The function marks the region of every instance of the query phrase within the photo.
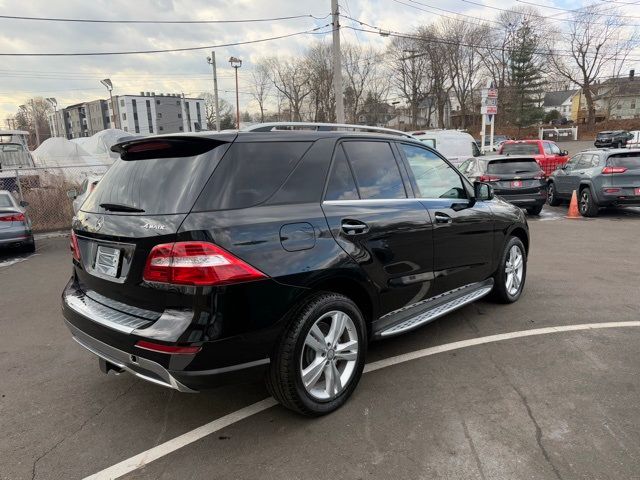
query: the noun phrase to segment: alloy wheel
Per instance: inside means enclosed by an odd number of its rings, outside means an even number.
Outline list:
[[[524,257],[522,251],[518,245],[513,245],[509,251],[509,253],[505,267],[505,286],[509,295],[513,296],[517,294],[521,286],[524,272]]]
[[[585,189],[581,192],[579,205],[580,207],[580,212],[583,216],[587,213],[589,206],[589,200],[590,202],[589,195],[587,189]]]
[[[330,400],[338,396],[347,387],[355,372],[358,356],[358,337],[355,325],[350,316],[343,312],[338,310],[325,313],[311,327],[306,337],[300,356],[300,372],[303,384],[308,394],[317,400]]]

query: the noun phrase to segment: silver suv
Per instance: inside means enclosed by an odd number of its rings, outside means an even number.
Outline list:
[[[598,215],[599,209],[603,207],[628,206],[640,206],[640,149],[605,149],[584,151],[577,154],[550,175],[548,183],[548,205],[557,206],[561,200],[570,198],[574,190],[578,193],[579,205],[579,212],[586,217],[593,217]]]

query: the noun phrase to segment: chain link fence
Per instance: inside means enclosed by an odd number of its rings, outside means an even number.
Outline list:
[[[87,190],[92,188],[91,183],[101,178],[109,167],[105,165],[76,165],[68,166],[10,169],[0,169],[0,190],[6,190],[12,193],[19,202],[26,202],[26,211],[32,222],[32,228],[35,233],[49,232],[70,229],[74,211],[74,197],[77,197],[77,207],[81,203]]]

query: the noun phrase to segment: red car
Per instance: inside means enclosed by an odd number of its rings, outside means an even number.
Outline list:
[[[533,156],[547,176],[560,166],[566,163],[568,159],[568,152],[565,150],[561,150],[555,142],[546,140],[518,140],[516,141],[510,140],[503,143],[500,148],[498,153],[505,155],[528,155]]]

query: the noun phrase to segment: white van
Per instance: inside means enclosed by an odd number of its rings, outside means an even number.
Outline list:
[[[630,131],[628,132],[630,136],[633,136],[627,141],[626,145],[626,148],[640,148],[640,130],[636,130],[634,131]]]
[[[471,135],[465,132],[457,130],[426,130],[420,131],[410,132],[412,136],[422,141],[426,144],[434,148],[448,159],[453,164],[457,167],[469,158],[482,155],[474,139]]]

